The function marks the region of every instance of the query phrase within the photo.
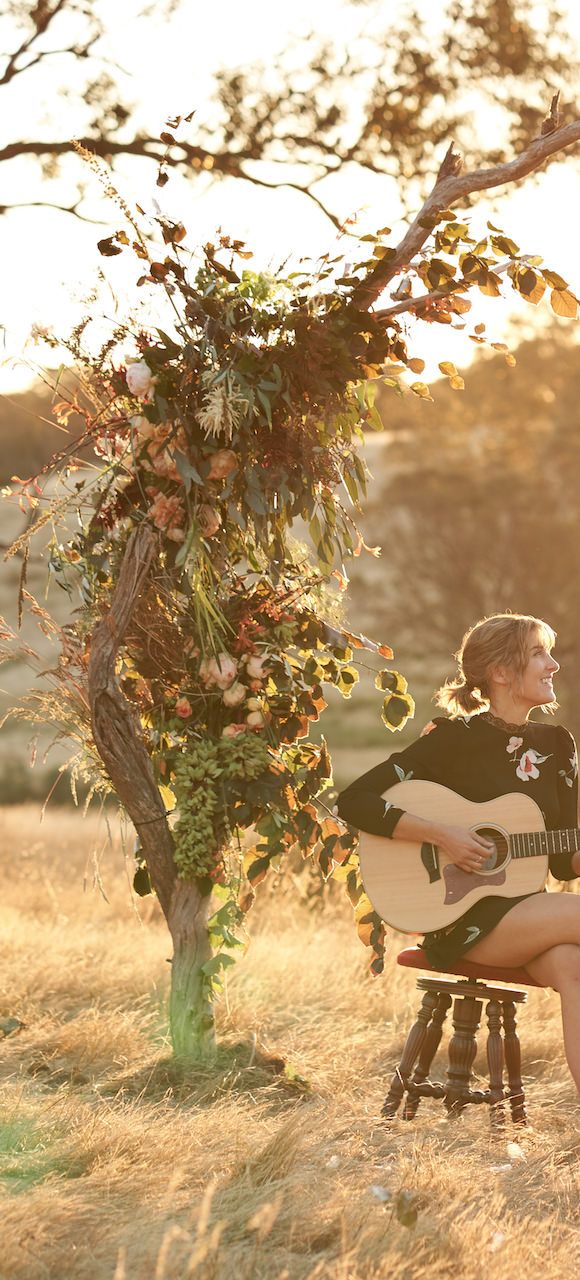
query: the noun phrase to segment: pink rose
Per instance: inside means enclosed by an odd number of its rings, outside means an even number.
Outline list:
[[[234,737],[242,733],[246,732],[246,724],[233,723],[224,727],[221,737],[227,738]]]
[[[190,702],[186,697],[182,696],[176,701],[175,708],[176,714],[182,718],[188,718],[192,713],[192,708]]]
[[[170,539],[177,542],[182,542],[185,536],[183,526],[185,518],[185,512],[179,496],[168,496],[159,492],[148,512],[156,527],[165,532]]]
[[[209,480],[219,479],[220,480],[225,478],[238,468],[238,458],[235,452],[229,449],[222,449],[211,455],[210,466],[210,470],[208,476]]]

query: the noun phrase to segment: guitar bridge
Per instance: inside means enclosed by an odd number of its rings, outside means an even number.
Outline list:
[[[423,843],[421,846],[421,860],[427,872],[429,879],[429,883],[432,884],[441,879],[441,873],[439,865],[439,860],[436,845],[429,843]]]

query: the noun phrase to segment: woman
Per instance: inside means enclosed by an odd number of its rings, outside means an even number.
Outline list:
[[[492,846],[471,831],[418,818],[383,800],[382,793],[404,778],[426,779],[441,784],[474,802],[486,802],[508,792],[521,791],[531,796],[542,810],[547,829],[578,828],[577,752],[573,737],[563,726],[528,719],[534,707],[551,713],[557,703],[552,681],[559,667],[552,654],[556,634],[541,619],[512,613],[489,616],[467,632],[457,656],[458,676],[438,690],[434,700],[450,717],[437,717],[413,744],[359,778],[338,797],[337,812],[343,820],[372,834],[438,845],[460,869],[476,872],[487,859]],[[524,966],[539,984],[556,988],[561,998],[566,1056],[576,1085],[580,1092],[580,895],[538,892],[510,899],[495,897],[481,899],[450,927],[427,935],[423,943],[431,965],[442,970],[469,950],[469,959],[496,966]],[[550,856],[550,871],[561,881],[580,875],[579,852]]]

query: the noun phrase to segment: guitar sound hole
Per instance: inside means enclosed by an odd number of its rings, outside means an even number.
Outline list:
[[[494,852],[489,857],[476,874],[485,874],[496,870],[503,865],[506,860],[508,853],[508,842],[504,833],[500,829],[485,826],[475,828],[476,834],[483,839],[492,842],[494,846]]]

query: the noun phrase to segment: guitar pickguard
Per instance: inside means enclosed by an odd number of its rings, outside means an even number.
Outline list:
[[[504,868],[492,875],[483,876],[468,873],[453,864],[447,864],[442,872],[446,888],[445,905],[454,904],[462,900],[468,893],[477,888],[481,888],[482,884],[499,885],[505,883],[506,876]]]

